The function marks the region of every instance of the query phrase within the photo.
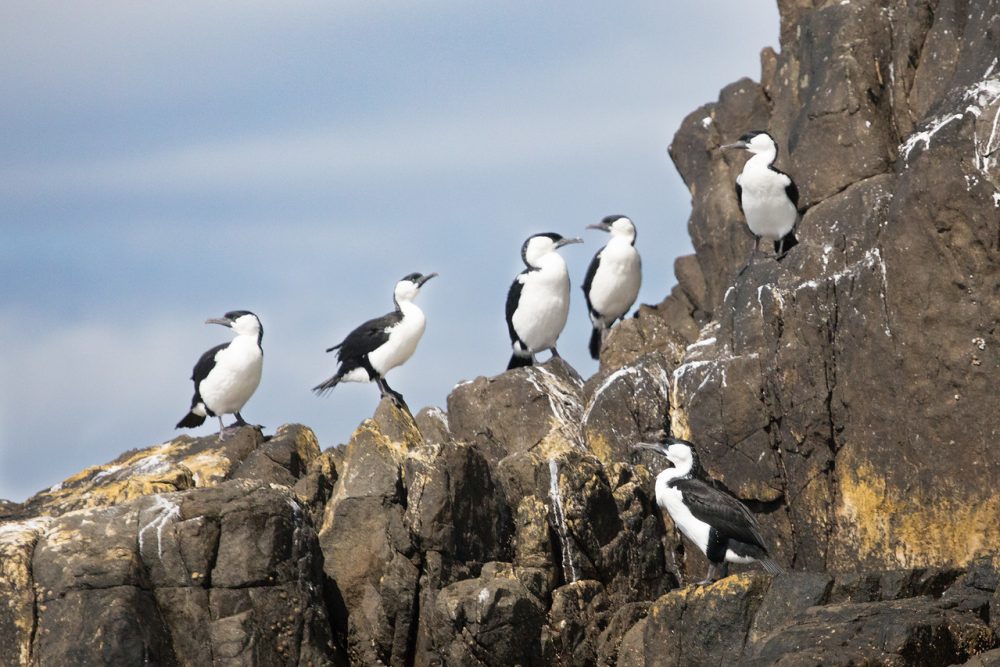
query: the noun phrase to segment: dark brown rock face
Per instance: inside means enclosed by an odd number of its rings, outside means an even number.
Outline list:
[[[186,438],[124,456],[116,462],[87,471],[25,504],[43,510],[36,516],[0,525],[0,551],[3,561],[0,589],[9,603],[0,607],[0,664],[136,664],[195,665],[213,661],[228,664],[343,664],[344,653],[336,644],[324,601],[323,560],[316,532],[302,504],[290,489],[269,479],[293,479],[319,452],[312,433],[302,427],[285,427],[265,444],[257,431],[247,428],[234,432],[221,444],[215,436],[194,440]],[[164,480],[188,479],[190,488],[165,492],[157,485]],[[259,466],[258,456],[266,456],[274,465]],[[72,492],[75,484],[85,488],[78,496]],[[251,469],[268,475],[260,479]]]
[[[878,568],[967,562],[978,550],[1000,541],[1000,458],[991,444],[1000,426],[993,393],[1000,362],[997,317],[1000,312],[1000,236],[997,232],[1000,178],[995,127],[1000,104],[1000,4],[995,2],[782,3],[782,54],[764,51],[762,84],[744,80],[725,88],[719,100],[688,116],[675,138],[671,153],[694,197],[690,227],[706,289],[696,308],[713,320],[673,373],[671,414],[674,431],[701,444],[708,469],[732,490],[766,510],[765,533],[787,562],[810,569]],[[806,210],[797,233],[801,242],[782,262],[764,258],[739,276],[752,242],[736,205],[733,182],[745,158],[721,153],[719,145],[755,128],[767,128],[780,144],[779,165],[796,178]]]
[[[21,504],[0,502],[0,665],[506,665],[983,666],[1000,664],[1000,418],[994,395],[1000,356],[1000,1],[781,0],[781,52],[763,51],[761,83],[739,80],[685,120],[670,150],[694,200],[689,227],[697,254],[676,261],[677,284],[661,303],[641,308],[610,332],[597,375],[584,380],[562,360],[457,384],[446,409],[428,408],[413,416],[384,401],[344,447],[322,451],[310,429],[292,424],[267,437],[250,427],[200,439],[181,437],[85,470]],[[704,575],[707,562],[657,509],[652,486],[663,462],[630,447],[664,428],[694,441],[709,474],[758,513],[766,540],[788,573],[771,577],[750,566],[708,587],[682,586]],[[763,255],[741,273],[753,243],[737,206],[733,184],[745,158],[718,150],[748,130],[767,128],[780,145],[778,164],[798,182],[804,211],[798,243],[781,262]]]

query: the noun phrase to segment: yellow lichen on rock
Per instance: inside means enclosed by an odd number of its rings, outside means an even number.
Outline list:
[[[13,626],[15,636],[4,639],[16,646],[20,664],[29,664],[31,645],[34,597],[31,563],[35,545],[52,519],[42,517],[23,521],[0,524],[0,598],[3,602],[0,612],[0,619],[6,627]]]
[[[586,440],[589,449],[603,464],[608,465],[614,462],[614,451],[608,439],[595,430],[589,430]]]
[[[1000,492],[994,492],[974,501],[951,494],[937,493],[928,496],[916,490],[892,488],[870,465],[863,464],[840,476],[838,515],[843,531],[837,540],[845,553],[853,553],[852,562],[860,558],[885,567],[918,567],[932,565],[965,565],[981,550],[1000,541]]]

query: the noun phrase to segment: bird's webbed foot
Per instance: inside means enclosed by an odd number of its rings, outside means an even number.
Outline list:
[[[235,413],[236,421],[228,428],[235,428],[239,427],[248,426],[252,428],[257,429],[262,431],[265,427],[259,424],[253,424],[248,422],[243,418],[239,412]]]
[[[386,383],[384,379],[381,379],[377,382],[380,389],[382,399],[388,397],[399,408],[409,412],[409,409],[401,393],[394,390]]]

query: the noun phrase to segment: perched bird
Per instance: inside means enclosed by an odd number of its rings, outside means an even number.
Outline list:
[[[247,425],[239,412],[258,387],[262,373],[263,351],[261,345],[263,330],[258,317],[252,312],[241,310],[226,313],[223,318],[208,319],[205,324],[218,324],[229,327],[238,335],[228,343],[219,345],[205,352],[194,367],[192,375],[195,390],[189,413],[177,424],[175,428],[193,428],[201,425],[208,416],[218,417],[221,440],[224,429],[222,415],[233,414],[236,418],[235,426]]]
[[[667,457],[673,465],[658,474],[655,484],[655,494],[658,505],[669,513],[677,528],[706,555],[710,563],[707,577],[699,585],[713,582],[721,576],[726,576],[729,562],[742,563],[759,562],[768,573],[777,574],[782,572],[781,567],[770,558],[755,518],[741,501],[712,485],[700,465],[692,442],[668,437],[664,443],[636,443],[635,448],[650,450]]]
[[[321,395],[330,390],[341,382],[376,382],[383,398],[387,395],[401,408],[407,407],[401,394],[391,389],[385,379],[385,375],[392,369],[406,362],[413,354],[424,332],[426,320],[423,311],[412,302],[424,284],[438,274],[434,273],[426,275],[410,273],[395,284],[393,296],[395,310],[381,317],[370,320],[356,328],[340,343],[327,349],[326,353],[338,350],[339,367],[335,375],[312,389]]]
[[[506,304],[506,320],[513,350],[507,369],[530,366],[534,363],[534,354],[549,348],[554,356],[559,356],[556,347],[556,342],[566,323],[568,314],[570,284],[565,261],[556,251],[563,246],[582,242],[581,238],[565,238],[555,233],[541,233],[529,237],[522,246],[521,253],[522,259],[527,268],[516,277],[509,289]]]
[[[781,259],[787,251],[797,243],[793,232],[799,219],[798,202],[798,190],[791,177],[773,166],[778,151],[776,141],[765,131],[753,131],[745,134],[735,143],[724,145],[722,149],[740,148],[749,151],[752,155],[735,181],[738,202],[747,222],[748,227],[755,237],[755,246],[748,265],[752,262],[761,238],[774,242],[776,256]]]
[[[610,233],[611,237],[607,244],[593,257],[586,274],[582,288],[584,292],[593,329],[589,345],[591,358],[598,359],[606,335],[615,321],[623,317],[635,302],[641,283],[641,259],[635,247],[636,231],[634,224],[628,217],[621,215],[612,215],[604,218],[600,224],[588,225],[587,229],[596,229]]]

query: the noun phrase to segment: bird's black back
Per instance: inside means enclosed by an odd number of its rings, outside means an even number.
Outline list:
[[[223,343],[212,348],[207,351],[200,357],[193,370],[191,378],[193,380],[195,388],[191,403],[192,408],[200,402],[202,402],[200,391],[200,384],[208,375],[215,366],[216,363],[215,358],[216,354],[227,347],[230,343]],[[190,427],[200,425],[195,418]],[[206,409],[210,415],[214,416],[211,410],[206,405]],[[185,420],[182,420],[181,424],[177,424],[179,429]]]
[[[228,347],[229,343],[223,343],[212,348],[204,353],[197,362],[193,370],[191,378],[194,382],[196,386],[207,377],[215,365],[215,357],[218,352]]]
[[[593,314],[595,311],[591,303],[590,292],[594,278],[600,262],[600,258],[603,248],[595,254],[589,265],[583,282],[582,287],[589,312]]]
[[[514,314],[518,306],[523,288],[523,284],[519,279],[520,273],[517,279],[515,278],[508,292],[506,303],[505,313],[510,339],[512,344],[521,340],[514,328],[512,320]],[[527,272],[525,270],[522,274]]]
[[[716,529],[721,536],[747,544],[755,545],[766,551],[766,547],[758,525],[753,515],[744,504],[732,496],[702,480],[695,478],[675,480],[670,485],[682,492],[684,502],[695,517]]]
[[[339,346],[338,359],[343,363],[355,366],[359,365],[363,357],[387,342],[389,338],[388,329],[397,325],[402,319],[402,312],[397,310],[376,318],[367,321],[350,332]]]

